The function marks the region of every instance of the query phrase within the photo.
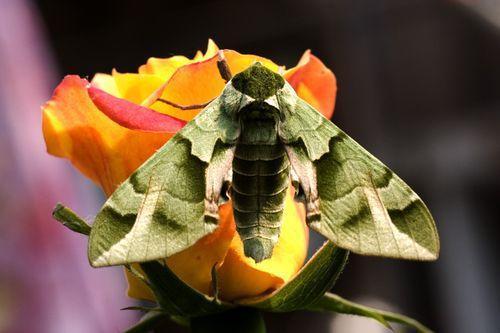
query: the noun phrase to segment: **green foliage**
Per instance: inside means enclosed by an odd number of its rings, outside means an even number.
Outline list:
[[[131,327],[127,329],[124,333],[143,333],[150,332],[159,324],[164,321],[169,319],[168,314],[162,312],[156,311],[149,311],[135,324]]]
[[[421,333],[432,333],[432,331],[417,321],[406,316],[386,311],[379,310],[352,302],[332,293],[327,293],[315,303],[309,306],[308,310],[313,311],[328,312],[332,312],[344,314],[356,315],[371,318],[376,320],[386,327],[391,328],[389,322],[402,324],[408,327],[414,328],[416,330]]]
[[[208,296],[200,293],[187,285],[172,272],[167,266],[157,262],[141,263],[141,267],[147,277],[148,284],[154,294],[156,299],[163,310],[171,315],[190,318],[193,317],[221,312],[233,307],[233,305]]]
[[[251,299],[242,302],[243,304],[259,308],[263,310],[274,312],[286,312],[299,310],[305,308],[319,299],[324,293],[332,288],[343,269],[347,261],[348,255],[348,251],[339,248],[335,246],[330,242],[326,242],[304,266],[295,277],[282,287],[269,296],[263,298]]]
[[[60,222],[66,227],[75,232],[85,235],[90,235],[91,227],[81,218],[73,211],[69,208],[59,203],[58,203],[54,209],[52,214],[55,219]]]
[[[422,333],[432,333],[429,329],[417,321],[403,315],[371,308],[348,301],[336,295],[324,292],[331,289],[346,263],[348,252],[336,247],[328,241],[320,249],[292,280],[269,296],[242,301],[238,304],[224,302],[200,293],[190,287],[181,280],[167,267],[159,262],[149,262],[141,264],[145,276],[130,267],[131,272],[148,285],[154,294],[159,306],[150,308],[131,306],[122,310],[137,310],[146,312],[139,322],[124,332],[129,333],[147,333],[166,320],[171,320],[183,326],[190,326],[193,332],[220,332],[227,328],[231,331],[246,332],[265,332],[265,326],[258,309],[274,312],[302,310],[329,312],[357,315],[372,318],[389,328],[389,322],[402,324],[413,328]],[[80,226],[83,221],[84,227],[73,227],[69,229],[87,235],[89,226],[69,208],[59,205],[55,209],[56,215],[66,225],[75,223]],[[217,296],[216,273],[213,269],[214,288]]]

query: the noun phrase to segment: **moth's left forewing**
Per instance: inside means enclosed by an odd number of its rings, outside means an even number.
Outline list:
[[[97,216],[90,235],[88,252],[91,265],[95,267],[143,262],[166,258],[189,247],[202,237],[214,231],[218,223],[217,210],[206,203],[217,202],[220,188],[215,187],[221,186],[231,158],[232,147],[230,142],[237,131],[234,124],[226,124],[219,99],[216,99],[153,155],[128,178],[117,189],[108,199]],[[206,190],[209,183],[210,191]],[[211,209],[208,213],[207,206]]]
[[[313,108],[306,102],[297,96],[292,87],[287,82],[285,85],[277,94],[277,98],[280,109],[284,116],[282,121],[279,126],[279,135],[283,143],[292,145],[298,143],[302,143],[305,147],[309,156],[312,160],[316,160],[329,151],[328,141],[335,135],[334,129],[330,126],[331,122]]]
[[[280,128],[293,168],[297,174],[301,185],[305,184],[306,204],[310,203],[308,214],[315,217],[308,221],[310,227],[323,235],[340,247],[347,249],[360,254],[419,260],[435,260],[439,252],[439,240],[433,219],[428,209],[415,192],[386,166],[308,104],[297,97],[294,108]],[[320,219],[314,212],[314,189],[311,184],[315,185],[319,199]]]

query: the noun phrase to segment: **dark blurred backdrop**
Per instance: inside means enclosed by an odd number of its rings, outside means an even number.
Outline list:
[[[135,71],[149,56],[192,55],[212,37],[220,47],[262,55],[288,67],[294,66],[305,49],[310,49],[336,73],[339,90],[333,121],[403,177],[427,203],[436,218],[442,244],[441,258],[433,264],[353,256],[334,290],[336,293],[364,303],[410,314],[438,332],[497,332],[500,326],[499,268],[497,255],[500,248],[500,1],[444,1],[445,0],[105,1],[105,0],[67,1],[67,0],[0,0],[0,19],[18,15],[17,27],[29,25],[33,36],[25,40],[33,44],[19,44],[16,27],[0,23],[0,69],[10,68],[1,57],[17,46],[19,55],[26,51],[43,58],[33,60],[45,70],[34,76],[42,86],[31,106],[41,104],[65,73],[91,77],[96,72],[110,72],[114,67],[122,72]],[[298,313],[293,315],[269,315],[269,332],[385,332],[379,325],[351,317]],[[133,304],[114,290],[112,295],[105,283],[97,283],[106,273],[93,276],[95,288],[101,287],[115,301],[103,305],[96,300],[82,305],[81,297],[65,298],[64,316],[79,316],[91,322],[100,316],[116,318],[120,323],[110,326],[94,326],[93,331],[118,331],[128,324],[134,314],[113,315],[119,307]],[[48,162],[70,174],[71,191],[85,198],[86,205],[76,199],[82,210],[90,215],[96,211],[101,199],[97,191],[68,167],[63,160]],[[3,147],[2,164],[9,164],[8,156],[16,155],[9,143],[14,129],[5,122],[13,119],[5,116],[12,103],[0,103]],[[64,271],[78,270],[84,277],[88,268],[84,254],[65,264]],[[45,324],[37,332],[86,332],[90,329]],[[30,316],[34,310],[45,323],[58,320],[57,312],[43,319],[43,305],[24,308],[21,313]],[[2,80],[0,102],[8,101],[10,81]],[[71,290],[94,288],[81,278],[71,282]],[[84,241],[69,238],[74,252],[85,252]],[[2,206],[2,224],[12,223],[13,213]],[[119,270],[106,275],[107,284],[115,277],[122,289],[123,279]],[[22,73],[21,85],[34,84],[30,73]],[[26,269],[33,279],[44,272]],[[99,311],[87,308],[97,301],[100,304]],[[48,293],[38,298],[50,304]],[[5,324],[5,332],[19,331]],[[63,195],[53,190],[55,199]],[[1,251],[13,251],[13,245]],[[36,113],[39,109],[35,107],[28,112]],[[313,238],[313,247],[320,241]],[[0,315],[0,331],[2,330],[2,315]]]

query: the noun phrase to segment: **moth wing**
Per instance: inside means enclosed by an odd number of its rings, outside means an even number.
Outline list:
[[[214,231],[217,226],[217,220],[204,218],[205,183],[206,184],[205,173],[219,136],[216,126],[199,126],[208,123],[198,120],[215,120],[221,111],[214,105],[208,107],[194,120],[190,122],[151,157],[126,180],[122,183],[106,202],[96,217],[90,236],[88,254],[91,265],[95,267],[125,264],[166,258],[187,248],[204,236]]]
[[[419,260],[433,260],[438,257],[439,241],[434,221],[427,207],[415,192],[400,178],[381,162],[331,122],[324,118],[317,131],[303,131],[301,135],[302,141],[328,141],[328,151],[317,160],[313,162],[316,168],[317,186],[321,218],[310,222],[309,226],[339,246],[360,254]],[[304,101],[297,103],[296,114],[302,114],[302,118],[313,118],[313,114],[320,114]]]

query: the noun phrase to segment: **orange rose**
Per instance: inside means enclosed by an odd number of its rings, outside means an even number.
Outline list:
[[[74,166],[101,187],[107,196],[150,156],[173,135],[158,128],[143,128],[141,123],[135,123],[131,120],[119,122],[102,113],[93,102],[89,95],[89,83],[77,76],[67,76],[56,89],[52,97],[43,108],[43,130],[48,152],[56,156],[69,159]],[[190,248],[171,257],[166,261],[171,270],[192,287],[206,294],[210,292],[212,266],[217,265],[221,299],[231,300],[261,295],[275,290],[291,279],[303,265],[308,248],[308,232],[301,207],[295,205],[290,195],[286,202],[281,234],[271,258],[258,264],[244,256],[242,243],[236,231],[230,205],[221,206],[219,228],[213,233],[203,238]],[[205,54],[198,52],[193,59],[182,56],[166,58],[150,58],[145,65],[139,67],[138,73],[120,73],[114,70],[111,74],[96,74],[90,84],[114,96],[130,102],[126,110],[117,108],[113,111],[118,119],[126,112],[149,112],[153,119],[165,114],[187,121],[191,120],[200,110],[183,111],[155,100],[159,97],[183,105],[202,104],[218,96],[225,85],[217,70],[217,53],[219,49],[211,39]],[[296,67],[285,71],[284,76],[300,96],[329,118],[333,112],[336,90],[335,76],[314,56],[307,50]],[[257,60],[270,69],[277,72],[281,67],[267,59],[253,55],[243,55],[231,50],[223,50],[225,57],[233,74],[241,72]],[[148,288],[134,277],[128,275],[130,297],[152,299],[152,295]]]

